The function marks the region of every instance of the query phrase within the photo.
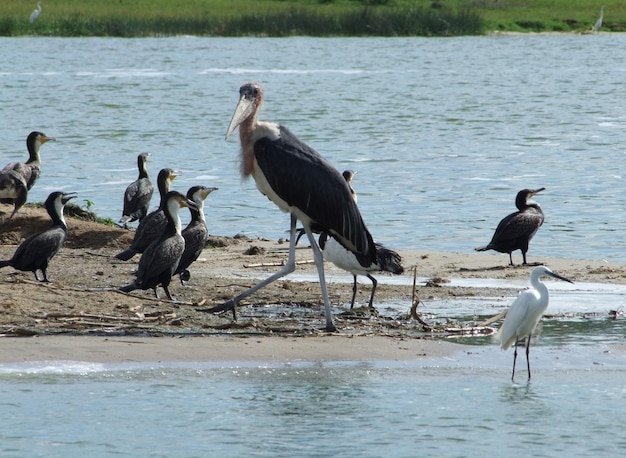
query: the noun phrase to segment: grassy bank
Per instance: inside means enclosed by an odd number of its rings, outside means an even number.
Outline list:
[[[181,34],[207,36],[283,36],[298,35],[321,36],[436,36],[477,35],[495,31],[542,32],[581,32],[589,30],[598,17],[600,4],[589,0],[321,0],[141,0],[44,0],[40,16],[31,24],[28,17],[36,5],[35,1],[3,0],[0,21],[0,36],[40,35],[51,36],[117,36],[121,37],[177,35]],[[621,0],[602,1],[605,6],[604,31],[626,31],[626,3]]]

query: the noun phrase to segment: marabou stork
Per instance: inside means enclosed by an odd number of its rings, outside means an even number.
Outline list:
[[[295,270],[296,222],[300,220],[309,239],[318,273],[324,304],[327,331],[335,331],[324,275],[323,257],[312,231],[312,227],[318,228],[331,235],[341,242],[343,246],[352,251],[360,264],[368,266],[377,262],[376,246],[366,227],[346,181],[338,171],[318,153],[300,140],[285,127],[271,122],[258,121],[257,117],[263,100],[263,92],[260,84],[248,83],[239,88],[240,99],[226,133],[226,139],[238,126],[241,140],[241,170],[243,177],[253,176],[259,190],[283,211],[290,214],[290,241],[288,261],[280,271],[225,303],[208,310],[213,312],[234,309],[239,302],[263,287]]]

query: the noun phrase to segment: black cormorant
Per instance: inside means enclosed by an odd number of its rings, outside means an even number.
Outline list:
[[[154,188],[149,178],[146,163],[151,153],[140,153],[137,158],[137,162],[139,174],[137,179],[125,188],[122,217],[119,221],[119,224],[125,225],[130,222],[136,221],[140,221],[147,215],[151,198],[153,194]]]
[[[187,226],[182,230],[182,235],[185,241],[185,249],[179,263],[174,275],[178,274],[182,283],[190,279],[190,273],[188,269],[191,264],[197,260],[205,246],[208,236],[208,232],[203,211],[204,201],[210,193],[218,189],[217,187],[195,186],[189,189],[187,193],[187,198],[195,203],[197,208],[189,207],[191,215],[191,220]]]
[[[160,284],[170,300],[174,300],[168,289],[169,284],[183,253],[185,246],[185,242],[181,234],[181,224],[178,212],[181,207],[195,207],[195,203],[176,191],[169,191],[165,197],[164,213],[166,218],[166,225],[161,237],[147,247],[139,261],[136,279],[130,284],[120,288],[121,291],[130,292],[136,289],[153,289],[157,298],[159,297],[156,289]]]
[[[52,226],[45,230],[29,237],[21,243],[10,260],[6,260],[0,261],[0,267],[12,266],[15,269],[23,271],[32,271],[37,281],[49,282],[47,275],[47,268],[50,261],[61,248],[66,240],[67,234],[67,226],[63,214],[64,205],[71,199],[77,196],[75,193],[52,192],[45,201],[45,207],[52,220]],[[37,274],[37,270],[41,270],[44,279],[40,280]]]
[[[523,259],[523,265],[527,265],[527,261],[526,254],[528,250],[530,241],[544,221],[544,214],[539,204],[530,200],[531,197],[546,189],[542,187],[534,190],[524,189],[518,192],[515,203],[518,211],[511,214],[502,219],[498,225],[492,238],[488,245],[474,249],[480,251],[494,250],[503,253],[508,253],[510,257],[510,265],[513,265],[512,252],[519,249],[522,253]]]
[[[164,211],[166,203],[166,196],[170,188],[170,183],[174,180],[178,173],[168,167],[160,171],[157,178],[157,184],[160,195],[160,204],[158,208],[144,217],[136,229],[133,240],[129,248],[119,253],[115,257],[118,259],[125,261],[130,259],[138,253],[142,253],[149,245],[160,237],[167,223],[167,220]]]

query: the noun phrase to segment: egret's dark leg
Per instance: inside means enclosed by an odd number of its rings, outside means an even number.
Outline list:
[[[531,336],[529,335],[527,340],[526,351],[527,364],[528,376],[529,381],[531,377],[530,367],[529,356],[530,343],[531,341]]]
[[[355,303],[355,300],[357,292],[357,276],[355,275],[353,275],[353,287],[352,289],[353,293],[351,303],[351,307],[350,307],[352,310]]]
[[[516,338],[514,350],[514,357],[512,375],[511,380],[514,381],[515,367],[516,363],[517,353],[518,342],[517,338]]]
[[[255,292],[280,278],[291,273],[295,270],[295,253],[296,231],[296,226],[297,218],[291,214],[290,239],[289,253],[287,262],[283,268],[278,272],[272,275],[263,281],[245,291],[234,298],[220,305],[208,309],[204,309],[204,311],[213,313],[228,310],[233,310],[233,315],[236,320],[235,312],[235,308],[241,301]]]
[[[374,308],[373,303],[374,296],[376,289],[377,285],[377,281],[374,277],[369,274],[367,276],[372,282],[372,290],[369,303],[369,308],[372,309]]]
[[[337,330],[332,319],[332,313],[325,280],[323,257],[323,255],[315,239],[314,235],[309,226],[305,225],[304,227],[310,242],[311,247],[313,251],[314,259],[318,272],[319,280],[325,308],[326,327],[326,331],[330,332],[334,332]],[[295,232],[295,221],[292,230],[292,238]],[[295,250],[295,243],[294,248]]]

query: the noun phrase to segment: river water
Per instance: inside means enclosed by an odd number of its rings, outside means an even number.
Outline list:
[[[113,39],[1,38],[0,43],[0,142],[4,163],[25,158],[24,138],[33,129],[58,138],[42,148],[43,172],[29,199],[40,202],[55,189],[79,192],[78,203],[105,217],[120,218],[123,188],[136,177],[136,154],[152,152],[149,168],[153,178],[163,166],[183,171],[173,186],[183,191],[197,183],[221,188],[208,199],[206,212],[212,235],[244,234],[277,239],[285,235],[289,220],[239,175],[237,136],[223,140],[242,82],[261,81],[267,93],[262,118],[283,123],[338,167],[358,170],[354,183],[363,217],[377,240],[395,248],[463,252],[488,241],[499,219],[514,210],[515,193],[525,187],[547,187],[537,198],[546,213],[546,222],[530,246],[529,261],[555,256],[624,261],[626,220],[623,210],[626,50],[626,35],[601,34],[596,36],[554,35],[450,38],[232,39],[184,37],[153,39]],[[512,456],[619,456],[626,448],[622,427],[626,420],[626,369],[623,356],[624,320],[609,320],[608,310],[623,310],[623,288],[618,285],[554,285],[549,317],[531,354],[533,381],[526,383],[523,356],[516,384],[510,381],[511,352],[502,352],[487,338],[462,338],[456,355],[410,362],[329,363],[179,364],[172,362],[138,365],[59,361],[0,365],[0,403],[5,419],[0,430],[0,456],[481,456],[496,453]],[[423,312],[458,320],[502,309],[512,298],[426,301]],[[380,304],[386,313],[407,309],[406,304]]]
[[[546,212],[546,222],[531,245],[529,260],[551,257],[603,259],[618,261],[626,260],[626,221],[623,210],[626,53],[626,35],[601,34],[595,37],[577,35],[437,38],[279,39],[233,39],[188,37],[143,39],[3,38],[0,42],[2,65],[0,69],[0,141],[4,162],[25,158],[25,139],[30,130],[40,130],[59,139],[42,147],[43,173],[29,200],[42,202],[51,190],[64,189],[79,192],[78,202],[104,217],[120,218],[123,190],[136,176],[136,157],[139,152],[153,152],[148,168],[154,180],[160,168],[170,167],[183,171],[173,187],[182,190],[199,183],[221,188],[208,199],[207,215],[213,235],[245,234],[277,239],[285,235],[289,220],[255,189],[253,181],[240,181],[237,134],[227,141],[223,138],[243,82],[253,80],[264,84],[267,99],[261,118],[283,123],[341,170],[349,168],[358,172],[354,183],[364,218],[376,240],[399,249],[469,252],[489,240],[499,220],[514,210],[515,193],[524,188],[547,187],[536,199]]]

